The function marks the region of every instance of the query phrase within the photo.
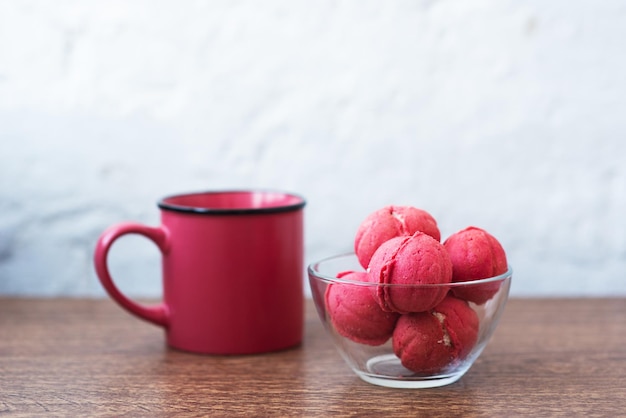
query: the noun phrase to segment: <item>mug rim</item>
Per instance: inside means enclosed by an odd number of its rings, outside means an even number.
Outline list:
[[[205,215],[240,215],[259,214],[276,213],[296,211],[302,209],[306,204],[306,200],[300,195],[294,193],[270,189],[226,189],[224,190],[210,190],[195,192],[181,193],[169,195],[162,198],[158,201],[157,206],[162,210],[183,213]],[[294,199],[295,203],[270,206],[254,207],[235,207],[231,208],[209,207],[192,206],[173,203],[170,200],[189,197],[207,195],[225,195],[227,194],[242,194],[279,195]]]

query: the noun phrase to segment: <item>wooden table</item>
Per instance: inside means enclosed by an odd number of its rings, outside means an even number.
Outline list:
[[[162,331],[131,316],[108,300],[83,300],[69,299],[37,300],[0,298],[0,415],[93,416],[136,416],[185,415],[318,416],[340,415],[441,416],[626,416],[626,299],[516,299],[510,300],[497,331],[481,357],[461,380],[451,385],[433,389],[390,389],[371,385],[362,381],[347,368],[324,331],[310,302],[307,307],[305,340],[301,348],[263,355],[227,357],[188,354],[165,348]]]

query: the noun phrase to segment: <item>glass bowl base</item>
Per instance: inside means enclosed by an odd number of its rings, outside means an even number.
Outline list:
[[[410,389],[439,387],[451,384],[460,379],[464,374],[466,370],[460,370],[454,373],[447,373],[439,375],[429,376],[420,376],[402,366],[399,359],[394,354],[386,354],[371,358],[366,362],[367,373],[360,370],[355,370],[356,374],[363,380],[369,383],[380,386],[395,388],[405,388]]]

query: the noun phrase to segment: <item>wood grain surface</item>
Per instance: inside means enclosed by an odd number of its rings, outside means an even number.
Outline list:
[[[53,299],[49,300],[0,298],[0,416],[361,416],[365,415],[470,417],[503,416],[626,416],[626,299],[510,299],[497,331],[480,358],[461,380],[452,385],[433,389],[390,389],[371,385],[362,381],[348,369],[326,335],[311,303],[307,304],[305,341],[301,347],[276,353],[250,356],[204,356],[175,351],[164,346],[163,330],[132,317],[108,300]]]

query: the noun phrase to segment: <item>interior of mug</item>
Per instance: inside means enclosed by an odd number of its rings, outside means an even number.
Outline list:
[[[305,206],[305,201],[302,197],[288,193],[272,191],[261,191],[248,190],[244,191],[215,191],[184,194],[166,197],[160,201],[158,205],[161,209],[185,212],[204,213],[246,213],[269,212],[297,210]]]

